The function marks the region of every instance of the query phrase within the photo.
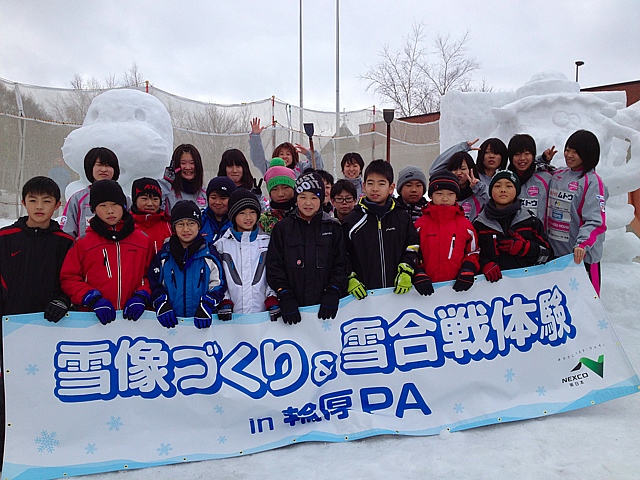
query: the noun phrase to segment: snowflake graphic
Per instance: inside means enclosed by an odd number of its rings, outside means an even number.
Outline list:
[[[545,387],[541,386],[539,386],[536,390],[539,396],[546,396],[546,391]]]
[[[464,407],[462,403],[456,403],[454,407],[454,411],[457,413],[461,413],[464,411]]]
[[[215,412],[218,414],[223,414],[224,412],[223,406],[217,405],[215,407]]]
[[[25,370],[27,373],[27,375],[34,375],[34,377],[39,370],[38,366],[35,364],[29,364],[25,369]]]
[[[105,423],[109,426],[109,431],[119,431],[121,426],[123,426],[123,422],[121,421],[121,417],[117,417],[111,416],[110,420]]]
[[[45,450],[50,453],[54,452],[54,447],[59,446],[60,442],[57,438],[57,433],[52,431],[51,434],[45,430],[43,430],[40,437],[36,437],[34,441],[38,445],[37,451],[42,452]]]
[[[158,450],[159,456],[168,456],[171,450],[172,451],[173,449],[170,443],[165,444],[161,443],[160,447],[156,449]]]
[[[577,291],[579,288],[579,283],[576,278],[571,278],[569,281],[569,285],[572,291]]]
[[[221,436],[218,438],[218,442],[221,444],[222,444],[226,443],[227,439],[225,436]]]
[[[506,370],[504,377],[505,379],[506,377],[506,382],[508,383],[512,382],[516,374],[515,374],[514,370],[510,368]]]
[[[322,324],[322,327],[324,331],[330,331],[331,329],[332,324],[331,323],[329,320],[324,320]]]
[[[89,443],[85,448],[86,454],[94,454],[97,449],[95,444]]]
[[[177,334],[177,330],[175,328],[171,328],[170,330],[169,328],[167,334],[171,336],[175,336]]]
[[[608,322],[604,319],[600,319],[602,320],[599,320],[597,325],[600,330],[603,330],[608,328]]]

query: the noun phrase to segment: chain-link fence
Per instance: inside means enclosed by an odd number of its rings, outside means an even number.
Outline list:
[[[375,108],[339,113],[308,110],[289,104],[274,97],[259,101],[234,105],[221,105],[202,102],[176,96],[152,86],[148,85],[137,88],[158,98],[166,107],[172,119],[175,146],[184,143],[193,143],[202,154],[206,181],[216,175],[222,153],[229,148],[238,148],[249,158],[248,134],[251,118],[258,117],[266,128],[261,135],[267,157],[278,144],[287,141],[308,146],[309,142],[303,127],[304,123],[314,123],[314,148],[322,154],[326,169],[337,178],[341,178],[340,161],[345,153],[359,152],[366,161],[386,157],[386,126],[381,111]],[[74,129],[81,127],[90,104],[103,90],[60,89],[21,84],[0,79],[0,218],[14,218],[20,215],[20,189],[25,181],[35,175],[48,175],[62,156],[61,148],[67,135]],[[391,125],[391,162],[396,172],[408,165],[417,165],[426,171],[439,152],[439,123],[416,124],[395,120]],[[78,174],[69,170],[69,181],[78,180]],[[260,177],[260,173],[254,169],[253,176]]]

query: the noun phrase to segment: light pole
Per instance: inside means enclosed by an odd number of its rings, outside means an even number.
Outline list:
[[[576,73],[575,78],[576,84],[578,81],[579,75],[579,67],[583,65],[586,62],[578,60],[580,61],[575,61],[576,69]]]

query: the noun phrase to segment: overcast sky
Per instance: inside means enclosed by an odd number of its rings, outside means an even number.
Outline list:
[[[280,99],[298,105],[299,0],[168,1],[132,0],[87,1],[83,0],[0,0],[0,78],[42,86],[68,87],[75,73],[102,80],[110,74],[120,75],[135,62],[153,86],[184,97],[226,104],[248,102],[276,95]],[[366,83],[358,78],[377,62],[383,44],[398,48],[416,20],[426,23],[430,40],[438,32],[458,37],[470,30],[468,52],[482,64],[473,77],[478,83],[484,79],[495,91],[516,89],[540,71],[557,70],[574,79],[576,59],[586,62],[580,69],[580,85],[585,87],[640,80],[640,1],[636,0],[506,0],[502,1],[450,0],[340,0],[340,45],[341,109],[352,110],[385,104],[366,89]],[[335,111],[335,0],[303,0],[304,106],[318,110]]]

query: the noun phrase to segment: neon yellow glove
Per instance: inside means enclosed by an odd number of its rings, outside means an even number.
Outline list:
[[[394,293],[399,294],[404,294],[410,291],[412,287],[412,277],[415,270],[405,263],[400,263],[398,266],[398,273],[395,279],[394,284],[395,286]]]
[[[347,291],[359,300],[364,299],[368,294],[365,287],[363,283],[358,280],[354,271],[348,276],[348,287]]]

